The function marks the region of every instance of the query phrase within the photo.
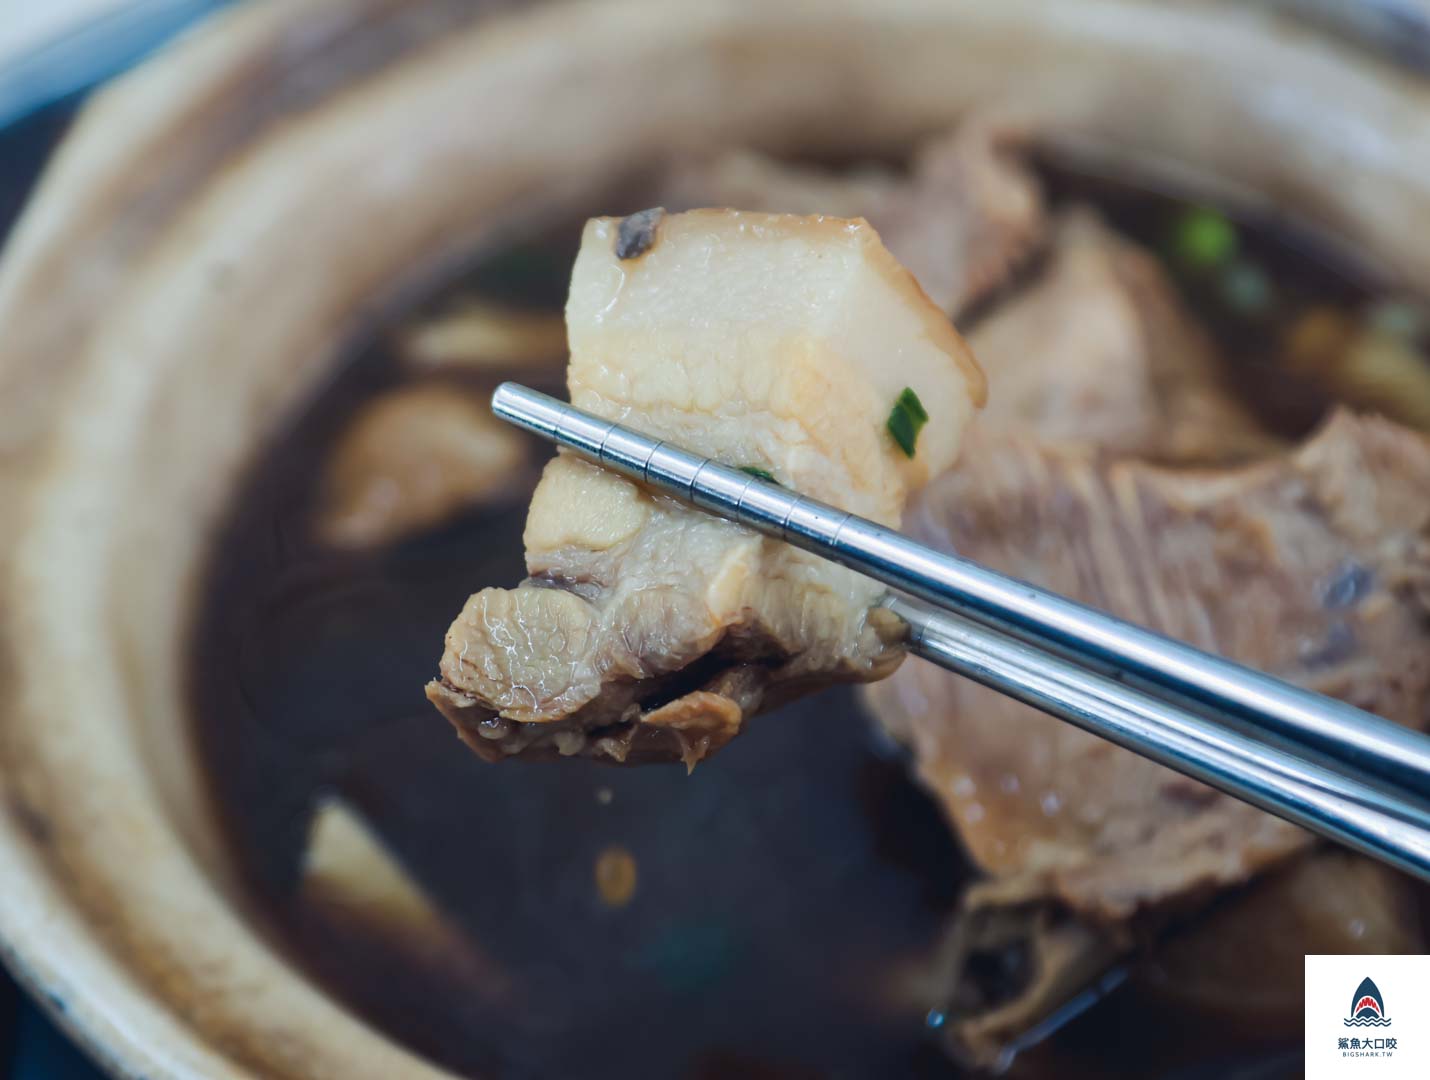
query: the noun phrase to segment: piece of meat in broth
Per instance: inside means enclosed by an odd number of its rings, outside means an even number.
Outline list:
[[[1419,913],[1419,887],[1412,879],[1372,860],[1341,849],[1321,847],[1269,873],[1245,891],[1229,897],[1186,927],[1172,933],[1138,975],[1138,992],[1154,995],[1178,1008],[1203,1015],[1222,1028],[1248,1028],[1264,1038],[1271,1030],[1294,1036],[1301,1030],[1305,1011],[1304,960],[1306,954],[1417,954],[1425,951],[1426,940]]]
[[[922,540],[1408,725],[1425,728],[1430,718],[1430,440],[1389,422],[1341,413],[1294,452],[1233,470],[1174,470],[1076,448],[1061,449],[1009,437],[996,450],[974,442],[967,462],[929,486],[911,509],[906,529]],[[948,1028],[958,1050],[985,1061],[1129,946],[1134,915],[1155,923],[1302,851],[1312,839],[1299,829],[1016,702],[925,664],[913,664],[868,693],[882,721],[914,749],[919,777],[940,800],[972,857],[993,879],[969,892],[961,915],[956,1001]],[[980,994],[974,957],[1012,949],[1025,959],[1019,987]]]
[[[865,218],[875,227],[894,256],[913,273],[932,300],[955,317],[1003,283],[1044,238],[1044,209],[1039,181],[1018,155],[1027,138],[1021,131],[991,116],[974,116],[946,134],[928,141],[916,151],[906,176],[875,165],[838,175],[821,169],[782,162],[751,150],[736,150],[683,162],[672,169],[663,186],[665,200],[678,207],[735,206],[780,213],[818,213]]]
[[[358,412],[341,435],[325,467],[315,528],[322,541],[340,548],[360,549],[378,547],[444,524],[480,503],[506,498],[515,499],[534,471],[527,442],[518,432],[494,418],[484,399],[457,386],[441,382],[420,382],[382,394]]]
[[[1227,462],[1254,459],[1277,447],[1224,385],[1224,375],[1210,341],[1182,307],[1171,281],[1153,256],[1107,228],[1091,209],[1077,206],[1056,220],[1049,259],[1036,279],[979,323],[969,339],[991,382],[990,400],[973,429],[980,434],[1015,432],[1055,443],[1089,443],[1107,450],[1165,462]]]
[[[586,227],[567,306],[571,351],[569,387],[574,404],[729,463],[767,471],[780,483],[886,524],[899,524],[907,495],[953,462],[963,428],[983,396],[982,375],[956,331],[863,221],[715,211],[593,220]],[[887,675],[900,661],[899,624],[871,607],[881,588],[865,578],[729,522],[693,510],[573,456],[561,453],[548,465],[533,498],[525,532],[529,580],[514,590],[485,589],[472,597],[449,631],[438,678],[427,693],[479,755],[491,759],[524,752],[578,754],[621,761],[681,759],[689,766],[733,737],[752,712],[829,681],[865,681]],[[885,429],[893,404],[907,386],[931,414],[910,458]]]

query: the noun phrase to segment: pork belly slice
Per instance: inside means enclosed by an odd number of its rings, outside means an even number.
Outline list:
[[[602,218],[587,223],[566,309],[572,355],[567,381],[574,404],[734,465],[766,471],[779,483],[889,525],[899,525],[907,495],[953,463],[964,426],[984,396],[982,374],[958,333],[863,221],[706,210],[670,215],[655,210],[624,219]],[[618,761],[681,760],[689,767],[731,740],[751,714],[823,684],[881,679],[900,663],[899,623],[871,607],[882,589],[875,582],[734,524],[703,514],[571,455],[559,454],[547,467],[532,500],[524,538],[530,578],[516,589],[485,589],[472,596],[448,633],[438,678],[426,693],[480,757],[492,760],[516,754],[581,755]],[[910,457],[887,431],[889,414],[906,387],[915,392],[930,416]]]

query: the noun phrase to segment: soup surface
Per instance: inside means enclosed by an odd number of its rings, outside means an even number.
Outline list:
[[[347,551],[321,542],[314,525],[327,459],[349,420],[365,405],[417,381],[482,399],[501,376],[557,390],[560,366],[421,371],[399,357],[400,329],[471,296],[526,312],[559,312],[579,226],[573,220],[514,248],[492,253],[354,346],[349,363],[254,466],[216,548],[193,646],[193,703],[213,790],[261,918],[300,961],[358,1011],[423,1054],[464,1074],[498,1077],[956,1076],[937,1044],[938,960],[949,916],[970,871],[936,806],[909,781],[904,753],[866,718],[853,691],[831,690],[756,720],[747,735],[687,777],[680,767],[610,768],[583,762],[480,764],[422,697],[447,625],[465,597],[481,585],[514,585],[522,578],[521,529],[535,472],[447,522],[383,546]],[[1327,388],[1279,362],[1293,329],[1313,311],[1354,322],[1385,301],[1370,282],[1266,223],[1233,221],[1169,196],[1047,168],[1043,176],[1055,201],[1092,201],[1119,230],[1164,255],[1188,301],[1216,338],[1231,378],[1267,423],[1289,435],[1306,431],[1327,406]],[[1255,1029],[1247,1036],[1209,1038],[1197,1019],[1124,989],[1076,1015],[1014,1065],[1020,1075],[1293,1075],[1299,1068],[1299,1032]],[[304,853],[315,813],[336,797],[375,834],[459,945],[435,954],[307,899]],[[1235,255],[1215,250],[1233,230]],[[550,452],[531,443],[533,463]]]

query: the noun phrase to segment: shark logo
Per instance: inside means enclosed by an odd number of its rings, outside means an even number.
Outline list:
[[[1355,990],[1349,1015],[1343,1022],[1345,1026],[1388,1026],[1391,1022],[1385,1011],[1382,995],[1374,982],[1367,976]]]

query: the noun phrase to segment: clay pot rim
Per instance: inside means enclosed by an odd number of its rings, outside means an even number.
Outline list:
[[[1430,96],[1414,79],[1263,15],[1215,5],[1167,10],[1133,0],[951,6],[939,0],[828,0],[814,22],[800,5],[721,0],[696,10],[644,0],[550,6],[493,19],[420,46],[294,115],[274,114],[224,148],[223,165],[185,160],[195,179],[160,216],[132,274],[96,284],[77,279],[105,268],[61,258],[116,221],[134,222],[157,147],[224,112],[230,96],[321,48],[324,34],[361,35],[360,17],[388,18],[393,0],[362,0],[346,12],[330,0],[270,0],[221,15],[100,95],[59,151],[0,266],[0,411],[0,491],[13,516],[0,526],[0,880],[0,939],[7,964],[109,1071],[151,1077],[444,1075],[357,1020],[289,965],[246,914],[182,740],[179,660],[188,600],[181,577],[200,565],[203,538],[249,453],[280,415],[321,379],[356,310],[390,278],[397,255],[431,263],[481,234],[477,211],[461,211],[456,191],[431,191],[433,220],[391,224],[391,249],[364,263],[357,243],[330,292],[292,299],[280,345],[307,344],[290,369],[243,353],[244,343],[212,342],[221,356],[178,365],[179,342],[206,341],[202,325],[177,329],[141,316],[165,276],[223,249],[224,207],[244,209],[261,239],[299,199],[280,193],[265,207],[244,186],[281,176],[282,153],[311,140],[316,185],[360,152],[352,142],[392,112],[480,88],[536,108],[597,84],[625,117],[601,143],[548,109],[551,130],[522,133],[521,154],[496,155],[498,142],[444,140],[433,124],[413,137],[424,162],[497,173],[487,207],[509,212],[533,177],[614,170],[619,150],[749,133],[771,143],[797,134],[814,145],[901,143],[948,120],[1020,63],[1026,85],[1010,96],[1020,117],[1140,166],[1160,162],[1295,206],[1349,240],[1379,250],[1398,280],[1430,292],[1430,257],[1394,226],[1430,211]],[[1249,112],[1216,77],[1250,79],[1279,58],[1282,73],[1328,125],[1371,117],[1361,157],[1267,105]],[[1131,77],[1181,79],[1160,105],[1206,112],[1155,131],[1155,104],[1114,100],[1101,77],[1056,94],[1074,64],[1121,56]],[[365,208],[399,205],[413,178],[361,177],[341,197]],[[140,520],[117,525],[91,466],[108,455],[121,458],[106,468]],[[163,454],[201,430],[208,477],[190,476]],[[645,131],[639,91],[655,72],[674,97]],[[145,513],[192,509],[166,533],[144,534]],[[76,327],[42,309],[49,295],[72,301]],[[196,429],[190,409],[214,391],[227,396]],[[1274,149],[1252,168],[1235,155],[1257,138]],[[965,48],[957,72],[935,64],[936,48]],[[1354,168],[1357,191],[1314,171]],[[307,338],[300,315],[332,311]],[[551,205],[576,196],[580,183],[551,192]],[[120,597],[147,606],[141,615],[114,609]],[[727,113],[699,119],[712,93]],[[104,423],[76,422],[104,402]],[[68,630],[57,612],[81,613],[80,627]],[[195,284],[176,298],[208,303]],[[84,678],[54,686],[77,662]],[[175,324],[195,308],[175,302]]]

